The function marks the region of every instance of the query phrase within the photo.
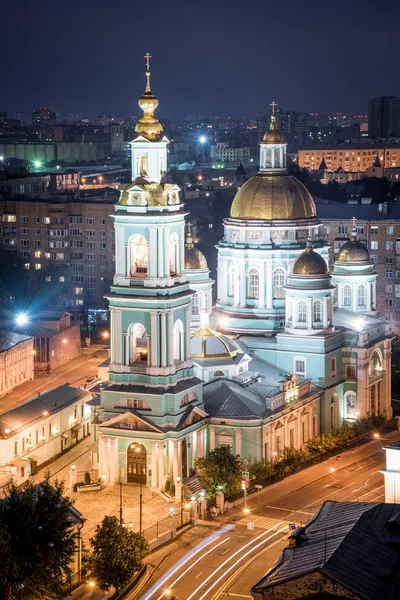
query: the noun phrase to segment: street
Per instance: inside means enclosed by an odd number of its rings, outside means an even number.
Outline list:
[[[375,440],[287,478],[249,497],[247,504],[251,514],[245,515],[241,507],[237,507],[218,519],[222,527],[210,533],[216,522],[212,522],[202,536],[200,526],[193,528],[199,531],[195,536],[188,531],[168,546],[149,556],[149,561],[154,569],[153,577],[147,589],[139,596],[134,594],[127,596],[132,600],[139,597],[143,600],[159,600],[173,597],[179,600],[216,600],[226,598],[251,598],[250,589],[273,565],[286,545],[289,532],[289,523],[304,524],[313,516],[325,500],[383,502],[384,498],[383,477],[379,472],[385,465],[385,454],[382,445],[398,440],[398,431],[388,434],[383,440]],[[253,523],[254,529],[246,529],[249,523]]]
[[[57,387],[67,382],[74,386],[82,385],[85,381],[87,376],[97,376],[97,368],[107,357],[107,349],[103,346],[93,345],[89,348],[83,349],[82,354],[78,357],[52,371],[50,376],[35,373],[35,378],[17,387],[0,398],[0,413],[3,413],[20,404],[34,397],[37,393]]]

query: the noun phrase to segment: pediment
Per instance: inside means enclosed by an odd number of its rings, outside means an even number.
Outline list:
[[[105,422],[99,425],[99,429],[117,429],[129,431],[135,431],[160,432],[161,430],[155,426],[149,423],[137,415],[127,412],[123,414],[112,418]]]
[[[183,429],[194,424],[203,420],[208,417],[207,413],[201,409],[197,407],[192,407],[190,411],[181,423],[179,429]]]
[[[277,424],[276,424],[274,429],[276,430],[283,427],[284,426],[282,422],[280,421],[278,421]]]
[[[230,431],[226,429],[224,429],[217,432],[217,434],[218,436],[233,437],[233,433]]]

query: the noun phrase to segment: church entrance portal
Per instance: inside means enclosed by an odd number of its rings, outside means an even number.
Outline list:
[[[145,449],[143,445],[139,443],[133,443],[129,445],[127,453],[127,466],[128,474],[127,478],[128,482],[142,483],[146,483],[146,470],[147,454]]]

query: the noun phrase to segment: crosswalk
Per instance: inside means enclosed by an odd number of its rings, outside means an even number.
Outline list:
[[[258,516],[254,514],[249,514],[235,522],[239,525],[243,525],[247,526],[248,523],[253,523],[255,528],[265,529],[268,530],[282,527],[282,520],[277,519],[263,516]]]

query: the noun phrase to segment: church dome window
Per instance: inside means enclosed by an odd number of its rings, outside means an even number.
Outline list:
[[[322,321],[322,302],[319,300],[315,300],[313,306],[313,321],[317,323]]]
[[[257,269],[252,268],[248,272],[248,297],[251,299],[257,299],[259,296],[259,274]]]
[[[364,307],[366,304],[366,289],[364,285],[360,285],[357,290],[357,303],[359,307]]]
[[[285,276],[286,274],[284,270],[280,268],[275,270],[273,277],[274,283],[274,298],[276,299],[280,299],[284,298],[284,294]]]
[[[213,376],[216,378],[220,377],[224,377],[225,375],[224,371],[218,370],[214,372]]]
[[[345,285],[343,288],[343,305],[346,306],[351,306],[352,300],[352,290],[350,285]]]
[[[298,322],[301,323],[306,323],[307,321],[307,305],[305,301],[300,301],[298,304]]]

